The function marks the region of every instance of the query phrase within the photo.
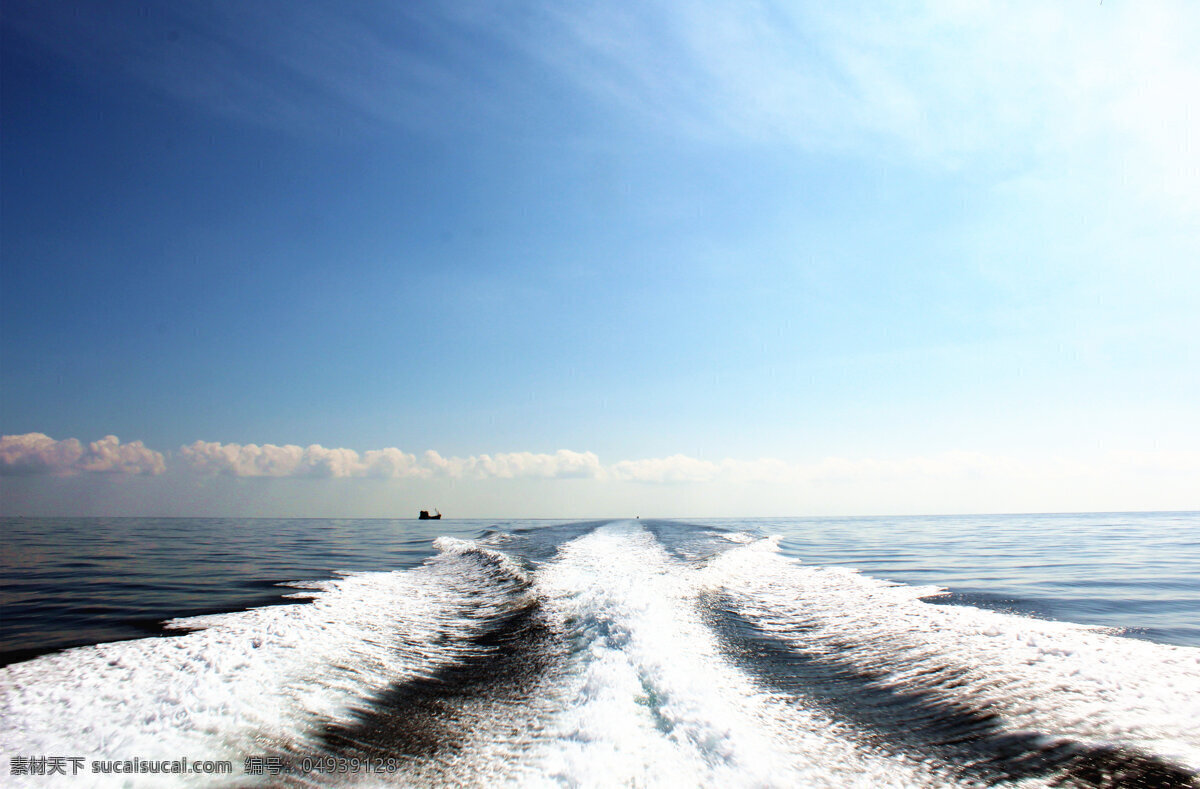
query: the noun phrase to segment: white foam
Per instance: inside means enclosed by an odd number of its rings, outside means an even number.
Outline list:
[[[787,706],[759,688],[723,657],[712,634],[700,619],[696,570],[671,558],[648,533],[631,523],[604,527],[565,546],[559,557],[536,578],[544,606],[564,627],[579,630],[578,673],[564,690],[563,714],[550,727],[551,739],[542,745],[536,762],[520,781],[573,786],[936,786],[940,778],[921,766],[869,754],[848,744],[840,727],[817,711]]]
[[[918,690],[1001,713],[1007,729],[1036,731],[1089,743],[1133,746],[1194,769],[1200,766],[1200,649],[1156,644],[1112,635],[1100,628],[1041,620],[963,606],[936,605],[920,600],[934,590],[888,583],[841,568],[810,568],[777,553],[765,543],[730,550],[704,568],[708,584],[732,594],[739,613],[799,651],[886,672],[881,685]],[[938,667],[961,669],[951,689],[938,684]]]
[[[240,777],[244,758],[288,746],[300,746],[320,726],[347,720],[354,706],[391,683],[429,672],[455,658],[481,622],[511,602],[502,587],[488,591],[488,581],[468,546],[454,546],[460,550],[434,557],[425,566],[406,572],[363,573],[310,585],[317,593],[312,602],[172,621],[172,626],[205,628],[183,636],[140,639],[73,649],[0,669],[0,753],[7,755],[79,755],[91,759],[167,758],[230,759]],[[136,785],[160,785],[170,777],[155,775]]]
[[[434,547],[443,553],[464,556],[473,556],[481,560],[483,564],[494,572],[504,575],[513,580],[523,583],[528,582],[529,577],[522,566],[505,553],[486,547],[479,542],[446,536],[442,536],[435,539],[433,543]]]
[[[582,786],[951,786],[960,780],[918,760],[883,752],[815,700],[766,690],[729,659],[705,618],[707,594],[726,595],[739,614],[799,652],[872,670],[874,682],[999,712],[1007,729],[1138,747],[1193,768],[1200,766],[1200,650],[1139,642],[1078,626],[921,601],[935,589],[882,582],[843,568],[809,567],[778,554],[778,539],[722,539],[724,551],[697,563],[675,559],[637,522],[604,526],[568,543],[534,572],[485,544],[439,538],[439,556],[408,572],[357,574],[305,586],[316,594],[313,602],[175,621],[176,626],[205,628],[179,637],[146,639],[76,649],[0,669],[0,754],[82,756],[90,759],[158,758],[229,759],[240,782],[242,758],[275,750],[315,751],[311,738],[322,726],[347,721],[372,694],[404,679],[428,674],[470,653],[470,640],[496,616],[536,596],[541,624],[567,639],[566,658],[537,681],[539,713],[533,717],[479,704],[489,718],[463,736],[473,744],[436,769],[447,781]],[[536,729],[505,740],[513,722],[536,717]],[[940,667],[958,668],[953,689],[937,683]],[[165,777],[156,775],[134,785],[161,786]],[[1045,785],[1032,777],[1014,786]],[[39,775],[29,785],[53,785]]]

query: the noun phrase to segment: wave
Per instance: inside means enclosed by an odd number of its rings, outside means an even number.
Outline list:
[[[343,775],[345,781],[432,785],[959,786],[963,785],[1194,786],[1200,765],[1200,650],[1133,640],[1094,628],[960,606],[933,605],[922,599],[941,590],[887,583],[840,568],[811,567],[780,554],[777,540],[748,533],[621,522],[534,534],[492,534],[479,541],[438,538],[438,554],[410,571],[350,575],[298,587],[311,602],[172,621],[187,635],[95,645],[0,668],[0,749],[7,754],[82,755],[94,759],[190,757],[233,760],[239,786],[245,756],[274,756],[295,766],[311,756],[391,764],[394,773]],[[337,776],[294,773],[265,779],[272,784],[325,784]]]
[[[179,637],[141,639],[77,648],[0,669],[0,708],[5,722],[0,735],[0,750],[7,754],[84,754],[89,759],[121,759],[158,753],[236,761],[278,750],[318,751],[323,730],[353,722],[355,711],[393,684],[432,676],[443,666],[466,659],[473,639],[514,606],[528,588],[527,580],[503,570],[482,554],[461,550],[441,554],[408,572],[354,574],[324,582],[297,585],[312,602],[170,621],[168,627],[197,631]]]
[[[714,628],[761,682],[802,703],[816,703],[854,726],[856,737],[867,747],[945,763],[947,770],[963,779],[991,781],[1028,777],[1106,786],[1188,786],[1200,762],[1200,742],[1193,722],[1200,719],[1200,649],[1161,645],[1120,637],[1107,629],[1031,618],[961,606],[931,605],[922,599],[942,590],[889,583],[842,568],[808,567],[778,554],[767,540],[725,554],[705,570],[714,575],[706,602]]]

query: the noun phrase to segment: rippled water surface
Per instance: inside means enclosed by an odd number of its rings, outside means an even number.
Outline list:
[[[244,758],[257,755],[291,767],[266,784],[325,785],[365,777],[311,773],[314,764],[376,765],[372,782],[427,785],[974,786],[1195,786],[1200,759],[1200,514],[1150,513],[1011,516],[591,522],[207,519],[5,519],[0,610],[5,668],[0,669],[0,756],[54,754],[106,758],[187,754],[237,763],[236,786],[260,780],[240,773]]]
[[[0,657],[4,662],[51,648],[135,637],[158,631],[161,620],[280,602],[283,582],[330,578],[337,572],[408,569],[435,553],[432,539],[442,535],[476,538],[497,531],[565,526],[556,521],[263,519],[5,519],[0,522],[5,538],[0,551]],[[711,520],[662,524],[663,528],[685,530],[697,525],[783,536],[781,551],[808,564],[852,567],[879,578],[946,589],[940,600],[1122,629],[1127,635],[1173,644],[1200,646],[1200,513],[1097,514]]]

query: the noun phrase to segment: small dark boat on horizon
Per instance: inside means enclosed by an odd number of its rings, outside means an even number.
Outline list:
[[[426,510],[421,510],[419,514],[419,520],[440,520],[442,517],[440,511],[435,510],[436,514],[432,515]]]

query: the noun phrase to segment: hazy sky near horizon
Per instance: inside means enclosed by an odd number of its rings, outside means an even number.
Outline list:
[[[0,513],[390,515],[435,505],[454,515],[722,515],[1200,508],[1200,52],[1200,7],[1191,2],[844,2],[437,2],[433,3],[6,1],[2,18],[0,237]]]

